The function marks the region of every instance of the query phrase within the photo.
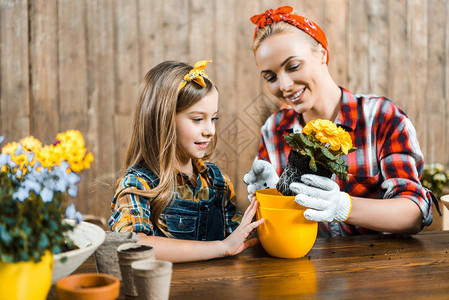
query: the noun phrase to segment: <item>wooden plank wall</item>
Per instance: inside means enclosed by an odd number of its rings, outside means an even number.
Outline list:
[[[251,46],[254,28],[248,17],[265,10],[287,4],[319,24],[327,34],[331,55],[329,67],[336,82],[354,92],[378,94],[388,96],[399,104],[415,124],[427,162],[439,162],[449,167],[448,111],[449,107],[449,0],[318,0],[314,1],[226,0],[0,0],[0,132],[8,142],[32,135],[50,144],[57,133],[69,129],[78,129],[84,134],[88,149],[94,153],[95,161],[89,171],[84,172],[77,204],[81,212],[108,217],[115,177],[123,170],[137,88],[142,77],[154,65],[164,60],[179,60],[191,63],[201,59],[213,59],[208,72],[220,89],[220,119],[217,129],[220,140],[214,159],[233,180],[242,209],[247,206],[246,187],[242,181],[243,175],[249,170],[259,142],[259,128],[270,110],[278,104],[265,90],[254,62]]]

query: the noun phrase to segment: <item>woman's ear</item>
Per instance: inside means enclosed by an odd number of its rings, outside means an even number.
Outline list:
[[[321,58],[321,63],[323,64],[327,64],[327,51],[328,50],[324,49],[325,48],[321,46],[320,48]]]

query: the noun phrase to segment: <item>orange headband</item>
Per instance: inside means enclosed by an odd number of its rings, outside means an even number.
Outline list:
[[[252,16],[250,19],[253,24],[257,25],[255,31],[254,40],[259,29],[264,27],[273,23],[284,21],[298,28],[306,33],[312,37],[326,49],[327,53],[327,64],[329,60],[328,42],[325,35],[321,28],[316,24],[310,20],[304,17],[298,15],[290,14],[293,10],[293,8],[289,6],[283,6],[276,9],[277,10],[269,9],[264,13]]]

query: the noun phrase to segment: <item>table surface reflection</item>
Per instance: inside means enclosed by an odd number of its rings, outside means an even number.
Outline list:
[[[170,299],[236,299],[321,298],[344,299],[385,298],[449,298],[449,230],[439,232],[424,232],[414,236],[378,235],[318,239],[306,257],[298,259],[282,259],[269,256],[260,245],[250,249],[236,256],[202,262],[174,264],[170,295]],[[96,272],[94,257],[92,255],[75,273]],[[47,299],[57,299],[53,286]],[[119,299],[138,299],[133,297],[126,297],[122,294]]]

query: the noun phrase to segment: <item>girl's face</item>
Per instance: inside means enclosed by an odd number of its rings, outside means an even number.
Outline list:
[[[177,156],[181,163],[187,163],[192,159],[201,159],[206,153],[206,148],[213,137],[215,133],[215,123],[218,118],[217,116],[218,110],[218,92],[214,87],[210,93],[203,98],[198,102],[183,111],[176,114],[176,128],[178,151]]]
[[[303,35],[303,33],[294,31],[278,34],[269,37],[263,41],[255,53],[256,63],[267,86],[269,91],[275,96],[289,104],[298,113],[303,113],[312,109],[319,98],[319,84],[323,77],[324,68],[327,68],[325,51],[321,52],[312,52],[312,45]]]

